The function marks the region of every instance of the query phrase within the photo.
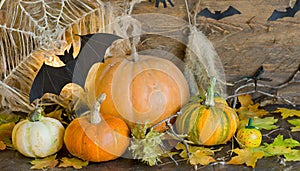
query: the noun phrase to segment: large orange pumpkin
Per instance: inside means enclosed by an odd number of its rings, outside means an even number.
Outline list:
[[[124,121],[120,118],[111,115],[103,114],[100,118],[99,111],[101,103],[105,96],[101,95],[98,100],[101,102],[96,101],[92,111],[90,115],[82,117],[77,118],[70,123],[65,132],[64,138],[64,142],[69,152],[73,155],[84,160],[95,162],[99,162],[113,160],[121,156],[126,150],[129,144],[129,136],[130,132],[128,127]]]
[[[142,124],[147,123],[154,124],[177,112],[188,100],[190,95],[188,84],[183,74],[173,63],[168,60],[157,57],[145,55],[140,55],[133,59],[129,56],[112,57],[107,59],[104,64],[99,65],[98,69],[94,78],[94,89],[90,88],[89,96],[96,97],[102,93],[107,93],[107,99],[102,103],[101,112],[112,114],[116,116],[121,116],[129,126],[130,128],[137,123]],[[162,130],[163,125],[162,125],[156,129]]]

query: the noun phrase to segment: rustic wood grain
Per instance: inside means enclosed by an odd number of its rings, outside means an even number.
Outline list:
[[[260,66],[264,66],[265,70],[263,76],[273,80],[270,82],[260,82],[276,86],[288,80],[294,71],[298,69],[300,62],[300,31],[300,12],[296,13],[294,18],[288,17],[274,21],[267,21],[274,9],[283,10],[291,4],[292,6],[295,1],[283,0],[254,0],[250,1],[246,0],[200,0],[188,0],[191,13],[197,13],[201,10],[207,7],[212,11],[217,10],[225,11],[230,5],[239,10],[242,14],[224,18],[218,21],[198,16],[195,23],[198,27],[210,40],[213,44],[222,62],[226,76],[226,81],[231,82],[236,81],[244,76],[251,76]],[[153,5],[148,3],[143,3],[137,6],[134,12],[137,14],[155,12],[169,15],[181,18],[187,21],[187,15],[184,0],[174,0],[175,6],[174,8],[169,7],[164,9],[162,7],[154,9],[149,6]],[[300,104],[300,90],[299,82],[279,90],[277,95],[280,95]],[[163,40],[151,42],[151,46],[155,46],[159,43],[165,44]],[[182,46],[176,50],[182,51]],[[179,51],[175,54],[182,54]]]

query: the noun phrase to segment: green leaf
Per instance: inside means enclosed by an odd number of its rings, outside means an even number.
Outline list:
[[[30,169],[46,169],[50,168],[51,169],[55,167],[58,163],[58,160],[56,158],[56,154],[42,159],[36,159],[31,161],[30,163],[33,165]]]
[[[284,154],[285,160],[286,161],[300,161],[300,150],[293,150],[289,153]]]
[[[278,120],[278,119],[273,118],[275,117],[269,117],[261,118],[255,117],[257,118],[253,118],[252,125],[261,130],[263,129],[267,130],[271,130],[277,128],[278,128],[278,126],[274,124],[276,124]],[[250,119],[242,119],[244,120],[240,120],[239,125],[239,129],[244,128],[246,125],[247,127],[248,121]]]
[[[291,109],[283,108],[279,108],[273,112],[280,112],[282,117],[282,119],[284,119],[288,117],[291,117],[296,116],[300,117],[300,110]]]
[[[264,152],[266,157],[272,156],[276,156],[285,155],[293,152],[293,150],[292,148],[300,146],[300,143],[297,141],[291,138],[285,139],[283,139],[283,135],[279,135],[274,139],[273,143],[269,144],[265,143],[264,146],[261,147]]]
[[[86,166],[90,163],[87,161],[82,161],[81,159],[75,158],[71,158],[63,157],[61,160],[61,162],[58,167],[72,167],[76,169],[82,169],[83,166]]]
[[[300,131],[300,119],[291,119],[293,120],[288,120],[289,123],[295,126],[296,127],[291,127],[291,131],[293,132]]]
[[[253,120],[253,124],[252,122],[253,126],[254,126],[260,129],[261,131],[261,129],[270,130],[274,129],[278,127],[278,126],[273,124],[277,123],[278,119],[276,119],[273,117],[266,117],[264,118],[254,118]]]
[[[278,135],[274,140],[272,144],[270,145],[277,146],[282,146],[294,148],[295,147],[299,147],[300,145],[300,143],[298,141],[291,138],[283,139],[283,135]]]

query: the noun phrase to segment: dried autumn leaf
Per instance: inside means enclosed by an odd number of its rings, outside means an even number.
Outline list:
[[[37,159],[33,160],[30,162],[33,166],[29,169],[45,169],[50,168],[50,169],[54,168],[58,163],[58,160],[56,158],[56,154],[42,159]]]
[[[151,129],[148,133],[147,130],[148,126],[149,128],[149,124],[145,124],[144,126],[142,125],[137,125],[131,130],[132,138],[130,145],[128,149],[132,154],[134,159],[138,159],[147,164],[150,166],[154,166],[155,165],[162,160],[159,159],[164,156],[165,153],[168,153],[165,149],[162,139],[163,141],[165,134],[154,130],[155,129]]]
[[[10,123],[1,124],[0,127],[0,141],[2,141],[7,145],[12,146],[10,145],[11,143],[12,131],[15,125],[15,123],[13,122],[8,122]]]
[[[258,117],[261,117],[269,113],[265,110],[261,109],[259,109],[260,104],[258,103],[254,104],[251,98],[251,95],[240,95],[242,96],[238,96],[238,98],[241,104],[241,107],[238,109],[236,109],[237,114],[238,112],[239,117],[241,120],[246,119]]]
[[[211,163],[211,162],[215,162],[216,160],[211,156],[209,156],[214,154],[208,154],[204,151],[198,150],[197,151],[192,153],[190,159],[190,164],[195,165],[199,165],[197,164],[203,165],[207,165]]]
[[[284,119],[288,117],[291,117],[296,116],[300,117],[300,110],[291,109],[283,108],[276,108],[278,109],[273,112],[277,112],[281,113],[282,119]]]
[[[288,120],[289,123],[293,125],[295,126],[293,127],[291,127],[291,131],[294,132],[300,131],[300,119],[291,119],[293,120]]]
[[[20,117],[20,116],[13,114],[9,114],[3,113],[1,114],[0,115],[0,125],[3,124],[11,122],[15,123],[19,121]]]
[[[61,109],[59,110],[55,110],[51,112],[46,114],[45,116],[49,117],[54,118],[65,124],[66,124],[65,120],[64,122],[62,117],[63,113],[63,110]]]
[[[81,169],[83,167],[88,165],[90,163],[87,161],[83,161],[77,158],[71,158],[63,157],[61,160],[61,162],[58,167],[72,167],[76,169]]]
[[[247,94],[246,95],[242,95],[238,96],[238,99],[242,107],[243,106],[249,106],[254,104],[252,100],[252,99],[251,95]]]
[[[15,125],[15,123],[19,121],[20,118],[21,117],[13,114],[9,114],[4,113],[0,114],[0,141],[2,141],[5,145],[5,149],[7,146],[12,147],[11,137],[12,135],[12,131]],[[2,147],[3,149],[3,146]]]
[[[6,148],[6,144],[2,141],[0,141],[0,150],[5,150]]]
[[[182,150],[180,154],[179,153],[180,157],[181,157],[185,159],[189,159],[190,163],[190,164],[195,165],[199,165],[197,164],[203,165],[207,165],[211,163],[211,162],[215,162],[215,159],[211,156],[214,156],[214,152],[216,151],[220,151],[222,149],[212,150],[208,148],[206,148],[202,146],[194,146],[190,145],[189,144],[188,149],[190,153],[190,158],[188,158],[187,151],[183,143],[178,143],[175,148],[178,150]]]
[[[264,156],[264,152],[262,151],[257,151],[252,148],[238,149],[238,148],[233,150],[234,154],[235,153],[239,155],[234,157],[226,164],[236,164],[234,165],[244,164],[244,163],[248,166],[252,166],[250,167],[255,168],[257,160],[263,157]]]

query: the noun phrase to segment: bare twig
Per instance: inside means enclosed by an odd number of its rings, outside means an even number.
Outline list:
[[[275,129],[265,134],[262,135],[270,139],[271,139],[273,138],[269,137],[269,135],[275,132],[282,130],[284,130],[284,128],[279,128]]]
[[[234,86],[242,82],[246,81],[246,84],[241,85],[235,89],[234,94],[227,97],[227,99],[235,98],[234,99],[232,107],[235,108],[237,103],[237,97],[241,95],[257,93],[268,96],[274,98],[283,100],[284,102],[289,104],[293,106],[294,108],[296,105],[294,103],[287,99],[277,95],[276,94],[277,93],[279,89],[283,88],[293,83],[300,83],[300,80],[296,80],[296,78],[300,71],[300,64],[298,68],[287,81],[277,86],[274,86],[266,84],[257,83],[257,79],[255,79],[255,75],[252,79],[252,77],[244,77],[241,79],[237,81],[232,84],[226,84],[229,86]],[[258,90],[256,89],[258,88],[270,88],[268,89],[276,90],[276,93],[274,94],[269,93],[264,91]],[[239,92],[243,89],[248,87],[254,87],[254,90],[249,91],[240,93]],[[255,81],[250,83],[249,84],[250,81]]]
[[[188,158],[190,158],[190,153],[188,147],[188,145],[185,139],[183,139],[187,136],[185,135],[178,135],[175,131],[172,124],[171,123],[171,119],[172,119],[180,115],[181,113],[182,112],[177,112],[177,113],[164,119],[156,124],[149,128],[150,130],[153,129],[158,126],[164,123],[166,123],[166,124],[169,129],[167,132],[168,133],[173,136],[178,140],[183,143],[185,147],[187,152]]]
[[[170,120],[167,121],[167,126],[169,127],[169,131],[170,130],[172,135],[173,135],[179,140],[183,143],[186,149],[188,157],[190,160],[190,155],[191,155],[189,151],[187,142],[175,132],[171,123],[170,124]]]
[[[177,113],[166,118],[157,123],[148,129],[153,129],[162,124],[167,122],[168,121],[169,121],[174,118],[180,115],[182,113],[178,112]]]

